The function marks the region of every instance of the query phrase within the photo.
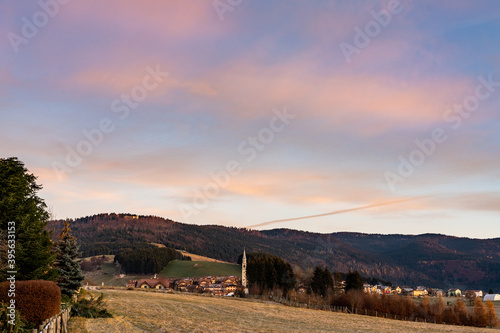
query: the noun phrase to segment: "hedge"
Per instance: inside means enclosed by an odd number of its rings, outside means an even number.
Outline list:
[[[28,281],[15,281],[15,300],[16,308],[24,319],[29,322],[38,325],[40,324],[45,320],[59,313],[60,312],[61,298],[61,290],[54,282],[42,280],[30,280]],[[4,302],[9,305],[11,297],[9,297],[10,282],[0,283],[0,302]]]

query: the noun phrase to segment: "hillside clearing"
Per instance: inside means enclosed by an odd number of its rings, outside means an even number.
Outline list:
[[[141,275],[137,274],[127,275],[120,277],[120,270],[118,266],[114,263],[114,255],[106,255],[108,261],[103,263],[100,268],[90,272],[84,271],[83,272],[84,277],[89,280],[96,285],[100,286],[103,284],[107,286],[125,286],[128,280],[135,280],[147,278],[152,278],[154,274]],[[82,259],[85,260],[90,260],[91,257]]]
[[[77,320],[79,329],[72,332],[104,332],[108,333],[119,332],[302,332],[447,332],[492,332],[492,330],[467,327],[408,322],[378,318],[288,307],[274,303],[226,298],[207,297],[184,294],[170,294],[151,292],[120,290],[104,290],[108,309],[114,314],[115,318]]]
[[[194,261],[200,261],[213,262],[224,263],[228,263],[228,262],[211,258],[204,256],[199,255],[191,253],[181,250],[177,250],[177,251],[186,256],[192,257],[191,258],[191,260]]]
[[[201,261],[180,261],[176,260],[171,262],[161,271],[160,276],[177,278],[178,277],[196,277],[212,275],[213,276],[228,276],[232,275],[241,277],[241,266],[236,264],[224,263]]]

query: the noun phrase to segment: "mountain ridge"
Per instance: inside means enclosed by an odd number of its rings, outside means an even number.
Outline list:
[[[357,270],[364,275],[394,282],[399,285],[425,285],[429,287],[471,289],[487,290],[491,288],[500,290],[500,278],[497,273],[500,269],[500,238],[478,239],[427,233],[418,235],[389,234],[367,234],[355,232],[318,233],[282,228],[261,231],[248,229],[215,225],[195,225],[182,223],[154,216],[139,216],[131,214],[112,214],[105,213],[71,220],[71,229],[79,241],[83,255],[115,254],[119,249],[143,245],[152,242],[225,261],[235,262],[243,248],[253,252],[265,252],[282,257],[293,265],[306,269],[319,265],[327,266],[330,270],[345,272],[352,270]],[[62,226],[63,220],[49,221],[49,227],[57,232]]]

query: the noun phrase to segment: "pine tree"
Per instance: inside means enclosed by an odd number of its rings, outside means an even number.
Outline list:
[[[80,265],[76,260],[78,256],[78,248],[76,238],[72,236],[68,220],[65,220],[63,229],[58,236],[58,241],[56,245],[57,258],[56,261],[56,267],[60,277],[57,279],[57,283],[61,289],[61,293],[64,295],[70,296],[74,294],[81,285],[81,283],[84,278],[82,275]]]
[[[1,252],[0,259],[0,281],[5,281],[8,277],[6,272],[9,270],[8,267],[8,255],[7,257],[8,250],[7,233],[0,229],[0,254]]]
[[[319,266],[316,266],[314,271],[313,276],[311,283],[311,288],[313,292],[322,296],[323,297],[327,295],[328,290],[332,290],[334,285],[332,275],[328,268],[323,269]]]
[[[315,267],[313,275],[310,286],[312,291],[316,294],[323,295],[324,295],[323,274],[323,269],[319,265]]]
[[[30,173],[23,163],[13,156],[12,158],[0,159],[0,230],[6,231],[10,227],[15,226],[16,245],[15,250],[15,266],[8,269],[17,271],[16,280],[32,280],[36,279],[55,280],[58,272],[52,267],[56,254],[52,249],[53,245],[50,234],[46,229],[49,216],[45,203],[36,193],[43,188],[36,183],[36,177]]]
[[[363,290],[363,281],[361,276],[358,271],[353,271],[355,272],[351,272],[347,273],[346,277],[346,281],[345,290],[347,292],[351,290],[358,291]]]

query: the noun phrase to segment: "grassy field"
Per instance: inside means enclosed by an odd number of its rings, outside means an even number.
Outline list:
[[[195,254],[190,253],[182,250],[176,250],[179,252],[186,256],[187,256],[191,257],[192,261],[205,261],[212,262],[227,263],[227,262],[211,258]]]
[[[200,257],[194,257],[201,260],[197,261],[171,261],[157,276],[162,277],[176,278],[183,277],[194,277],[212,275],[218,276],[227,275],[233,275],[241,277],[241,266],[234,264],[220,262],[210,258],[198,256]],[[135,280],[147,278],[152,278],[153,274],[145,275],[127,275],[121,278],[119,268],[113,262],[114,256],[108,256],[108,262],[105,262],[100,269],[92,272],[84,272],[86,278],[90,280],[95,284],[100,286],[104,283],[105,286],[124,286],[130,280]],[[88,260],[91,258],[84,258]]]
[[[104,290],[108,309],[114,314],[114,318],[100,319],[73,319],[69,322],[72,333],[116,332],[301,332],[407,332],[471,332],[495,332],[490,329],[482,329],[467,327],[408,322],[363,316],[287,307],[276,303],[226,298],[215,298],[184,294],[171,294],[151,292],[120,290]]]
[[[241,277],[241,266],[234,264],[213,262],[201,261],[177,261],[177,260],[169,263],[162,271],[159,275],[166,277],[194,277],[212,275],[212,276],[229,275],[233,275]]]
[[[152,274],[146,275],[127,275],[121,279],[119,268],[113,263],[114,255],[107,255],[108,262],[103,263],[102,267],[96,271],[88,272],[83,272],[85,277],[90,280],[96,285],[101,286],[103,282],[105,286],[125,286],[128,280],[148,278],[152,278]],[[86,258],[83,260],[88,260],[91,258]]]

